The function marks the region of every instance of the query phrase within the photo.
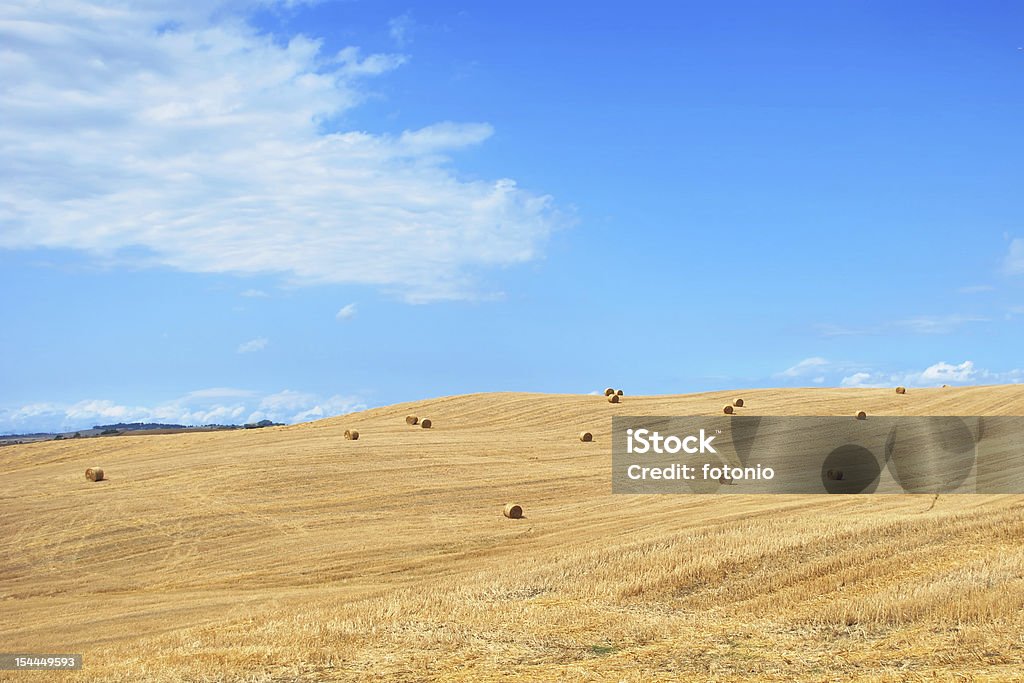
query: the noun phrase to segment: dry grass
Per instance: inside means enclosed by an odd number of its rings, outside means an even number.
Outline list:
[[[3,651],[83,652],[83,673],[33,675],[41,680],[93,681],[538,680],[736,680],[803,681],[1018,680],[1024,660],[1024,496],[943,496],[939,498],[908,496],[614,496],[609,493],[608,448],[582,444],[565,426],[587,423],[600,443],[610,443],[610,414],[590,397],[496,394],[440,398],[286,428],[41,443],[0,448],[7,477],[0,493],[0,640]],[[973,415],[1024,414],[1024,386],[915,390],[912,404],[890,390],[756,390],[745,393],[760,414]],[[630,415],[718,414],[729,394],[630,398]],[[434,414],[446,428],[412,435],[401,419],[411,412]],[[93,462],[103,462],[117,477],[95,486],[81,472]],[[344,425],[374,434],[355,451],[342,448]],[[513,499],[529,512],[516,524],[502,518],[502,505]]]

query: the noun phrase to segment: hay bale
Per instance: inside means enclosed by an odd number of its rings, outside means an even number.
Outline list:
[[[615,393],[615,389],[609,387],[605,389],[604,393],[605,397],[613,395]]]
[[[96,482],[104,480],[104,473],[102,469],[98,467],[91,467],[86,469],[85,474],[86,479],[90,481]]]
[[[857,412],[855,416],[857,420],[865,420],[867,416],[866,412],[862,410]]]
[[[619,403],[620,401],[620,396],[617,394],[612,394],[608,396],[608,401],[611,403]]]
[[[624,395],[624,394],[623,390],[619,389],[615,391],[615,394],[620,397]]]
[[[944,384],[943,383],[942,388],[948,388],[949,386],[948,384]]]
[[[844,474],[842,470],[834,469],[829,469],[826,474],[827,479],[834,481],[839,481],[843,480]]]
[[[422,420],[421,419],[420,424],[421,428],[426,429],[430,429],[432,425],[432,421],[428,418],[426,418]]]
[[[590,442],[593,440],[593,436],[591,432],[585,431],[579,432],[579,438],[581,442]]]
[[[726,414],[733,414],[734,412],[734,407],[728,404],[723,407],[723,412]]]
[[[358,440],[359,436],[359,431],[352,429],[347,429],[344,433],[344,438],[347,440]]]
[[[413,415],[410,415],[405,418],[406,423],[409,425],[415,425],[418,423],[419,419],[418,417]]]
[[[733,401],[733,405],[736,407],[743,407],[744,405],[744,399],[742,398],[738,398]]]
[[[902,386],[897,386],[895,390],[897,394],[905,394],[906,392],[906,388]]]
[[[523,517],[523,511],[521,506],[515,504],[509,503],[504,506],[503,514],[506,518],[513,519],[519,519]]]

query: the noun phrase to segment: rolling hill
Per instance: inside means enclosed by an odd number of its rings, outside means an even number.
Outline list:
[[[802,415],[1024,415],[1024,386],[912,389],[904,396],[887,389],[781,389],[671,396],[626,397],[616,406],[595,395],[481,394],[417,401],[289,427],[23,444],[0,450],[5,478],[0,493],[0,651],[84,653],[84,672],[34,675],[77,681],[505,680],[901,680],[937,679],[1016,680],[1024,664],[1024,496],[612,496],[609,441],[612,415],[716,415],[734,395],[746,398],[745,414]],[[501,505],[512,500],[524,506],[525,519],[504,519]],[[82,472],[95,464],[106,470],[106,481],[87,482]],[[432,419],[431,430],[406,425],[407,413]],[[581,443],[576,434],[593,431],[594,443]],[[346,428],[360,431],[356,442],[342,438]],[[0,672],[11,680],[26,680],[24,673]]]

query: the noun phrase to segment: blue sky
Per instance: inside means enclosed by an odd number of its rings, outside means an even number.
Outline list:
[[[238,422],[265,418],[292,422],[423,397],[500,390],[587,393],[613,384],[635,394],[768,386],[846,386],[1005,383],[1024,379],[1019,350],[1024,330],[1024,86],[1024,8],[1011,2],[566,3],[234,2],[191,3],[55,1],[42,8],[26,0],[0,8],[0,292],[0,432],[77,428],[115,421]]]

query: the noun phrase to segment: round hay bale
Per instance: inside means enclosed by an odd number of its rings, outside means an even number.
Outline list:
[[[516,504],[509,503],[504,506],[503,514],[506,518],[513,519],[521,519],[523,516],[523,511],[521,506]]]
[[[405,418],[405,420],[408,425],[415,425],[418,423],[419,419],[418,417],[413,415],[410,415]]]
[[[344,438],[347,440],[358,440],[359,436],[359,431],[352,429],[347,429],[344,433]]]
[[[104,473],[102,469],[98,467],[91,467],[86,469],[85,474],[86,479],[90,481],[96,482],[104,480]]]
[[[608,396],[608,401],[611,403],[619,403],[620,401],[620,396],[617,394],[612,394]]]
[[[726,404],[723,408],[724,415],[725,414],[733,414],[734,412],[734,407],[731,405]]]
[[[593,442],[593,436],[591,432],[586,431],[582,431],[579,435],[580,442]]]
[[[948,388],[949,386],[948,384],[944,384],[943,383],[942,388]]]
[[[614,394],[615,393],[615,389],[609,387],[605,389],[604,394],[606,396],[610,396]]]
[[[906,392],[906,388],[902,386],[898,386],[895,390],[897,394],[905,394]]]
[[[430,429],[432,425],[432,421],[428,418],[426,418],[422,420],[421,419],[420,424],[421,428],[426,429]]]
[[[744,399],[742,398],[738,398],[733,401],[733,405],[736,407],[743,407],[744,405]]]
[[[829,469],[826,474],[828,479],[834,481],[839,481],[843,480],[844,474],[842,470],[836,469]]]
[[[855,416],[857,420],[865,420],[867,416],[866,412],[862,410],[857,412]]]
[[[615,391],[615,394],[618,396],[623,396],[624,394],[623,390],[619,389]]]

